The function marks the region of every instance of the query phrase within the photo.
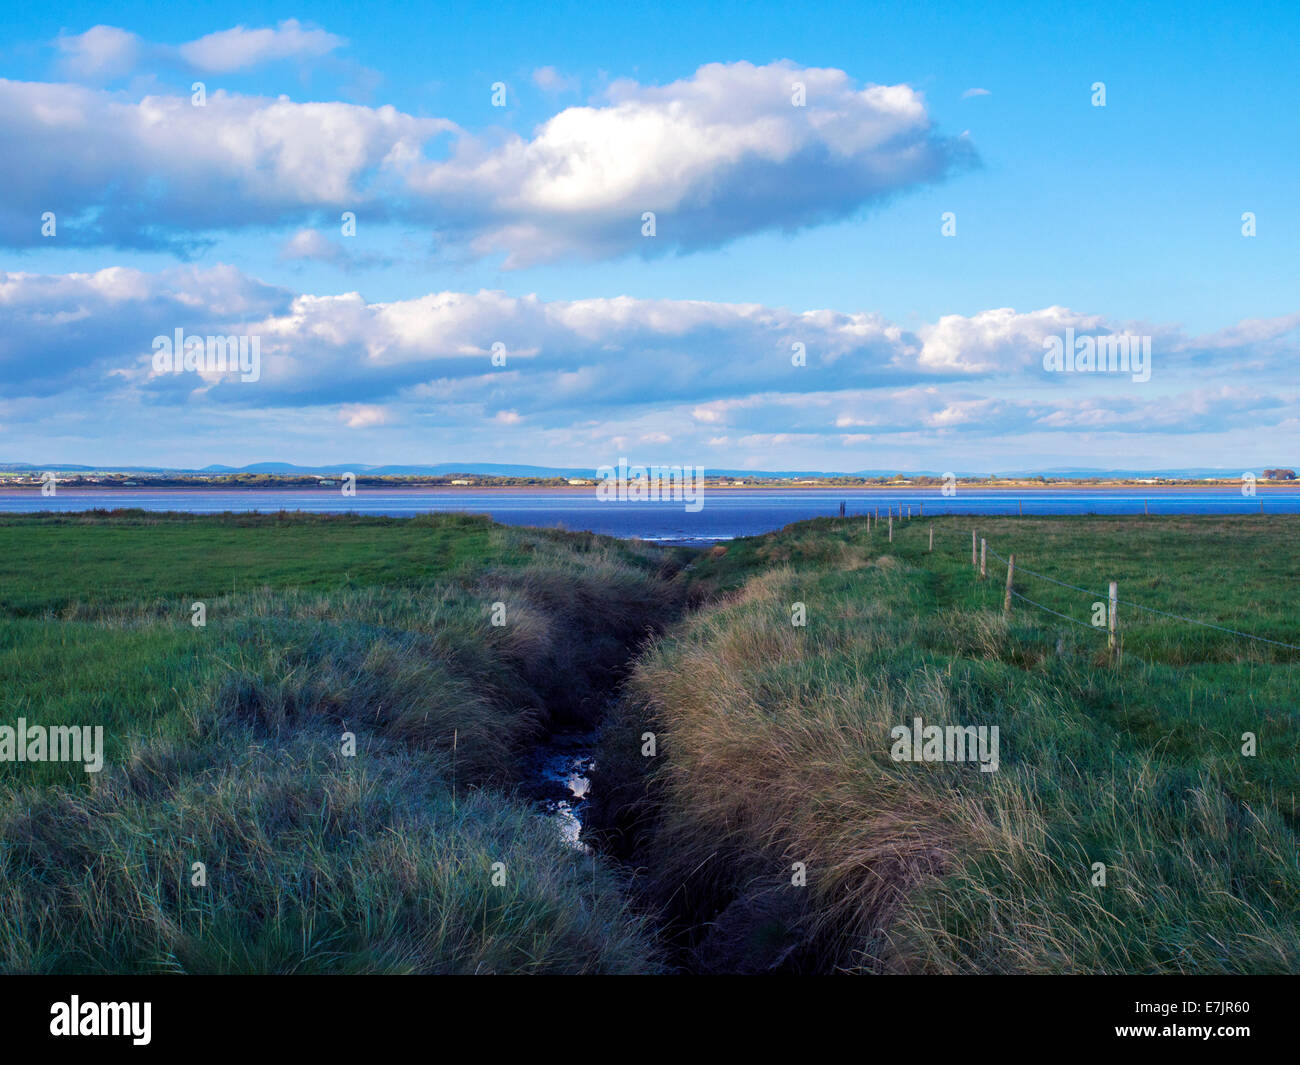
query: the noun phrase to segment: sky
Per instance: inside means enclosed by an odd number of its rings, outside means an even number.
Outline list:
[[[924,4],[818,3],[149,4],[8,5],[0,35],[0,462],[200,467],[282,460],[306,465],[501,462],[592,468],[619,460],[738,469],[991,471],[1070,468],[1259,468],[1296,463],[1300,124],[1300,9],[1294,4]],[[166,359],[178,329],[183,338],[242,338],[257,367]]]

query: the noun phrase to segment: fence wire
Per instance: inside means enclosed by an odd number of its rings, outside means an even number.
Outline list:
[[[1300,650],[1300,646],[1264,637],[1193,618],[1165,611],[1139,603],[1117,598],[1116,603],[1202,627],[1288,649]],[[1108,600],[1109,593],[1101,593],[1067,583],[1018,565],[1015,570],[1016,574],[1025,573],[1048,582],[1093,596],[1098,600]],[[1035,602],[1012,590],[1011,594],[1048,612],[1087,627],[1092,627]],[[1009,560],[987,546],[985,541],[987,553],[1009,566]]]

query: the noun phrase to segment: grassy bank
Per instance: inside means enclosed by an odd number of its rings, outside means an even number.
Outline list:
[[[218,971],[647,971],[658,965],[642,920],[627,909],[616,877],[603,863],[563,845],[554,827],[511,795],[520,752],[555,725],[591,724],[633,647],[676,609],[672,558],[585,534],[506,529],[484,519],[451,515],[408,520],[284,515],[202,518],[131,513],[0,518],[0,724],[104,726],[107,766],[94,775],[71,763],[0,762],[0,970],[25,972]],[[206,625],[191,623],[201,602]]]
[[[1093,592],[1118,579],[1121,599],[1298,645],[1300,618],[1293,607],[1300,519],[1290,518],[944,518],[934,520],[935,548],[928,551],[930,521],[896,522],[894,540],[860,520],[819,520],[717,549],[689,571],[693,595],[721,598],[694,614],[643,655],[605,740],[599,816],[607,842],[639,868],[638,890],[675,920],[679,961],[701,969],[904,972],[1292,972],[1300,970],[1300,867],[1296,797],[1300,787],[1297,652],[1121,605],[1123,661],[1109,664],[1104,631],[1091,627]],[[894,761],[890,729],[917,717],[927,724],[1000,727],[1000,767],[987,773],[970,763]],[[970,531],[974,526],[1002,556],[1015,552],[1018,566],[1089,591],[1081,592],[1022,574],[1013,611],[1002,615],[1004,567],[993,559],[983,583],[970,570]],[[1244,733],[1256,736],[1257,754],[1242,755]],[[796,603],[805,605],[806,626],[791,624]],[[655,756],[643,756],[647,734],[654,735]]]

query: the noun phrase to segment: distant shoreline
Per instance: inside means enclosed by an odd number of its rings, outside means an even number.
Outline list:
[[[1127,481],[1090,482],[1084,481],[1027,482],[1007,481],[990,482],[982,481],[956,481],[957,490],[1030,493],[1066,490],[1077,492],[1103,492],[1140,490],[1153,494],[1194,491],[1218,492],[1240,486],[1240,480],[1211,481],[1166,481],[1156,484]],[[159,483],[109,484],[80,484],[59,481],[60,491],[99,492],[107,493],[153,491],[210,493],[215,491],[252,492],[268,491],[314,493],[339,491],[338,484],[181,484]],[[450,494],[499,493],[503,494],[548,493],[567,495],[591,495],[595,489],[595,484],[583,486],[543,484],[488,484],[460,485],[375,481],[357,478],[358,489],[435,492]],[[777,482],[739,485],[722,483],[704,485],[706,491],[737,493],[780,491],[784,493],[825,492],[917,493],[936,494],[943,487],[941,483],[919,484],[785,484]],[[1256,491],[1300,491],[1300,481],[1261,481],[1256,482]],[[0,493],[26,493],[40,490],[41,483],[9,484],[0,479]]]

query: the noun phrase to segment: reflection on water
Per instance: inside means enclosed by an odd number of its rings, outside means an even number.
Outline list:
[[[590,775],[595,766],[594,755],[596,740],[596,732],[564,732],[554,734],[544,743],[538,745],[529,756],[522,792],[526,797],[538,803],[557,826],[563,839],[572,846],[586,853],[590,850],[580,839],[583,811],[590,787]]]

